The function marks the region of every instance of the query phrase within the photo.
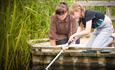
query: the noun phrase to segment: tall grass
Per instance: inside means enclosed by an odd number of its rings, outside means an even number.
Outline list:
[[[49,19],[52,14],[53,13],[56,6],[60,1],[61,0],[1,0],[0,5],[0,16],[3,16],[1,17],[0,18],[0,70],[29,70],[31,66],[30,64],[31,56],[30,51],[30,47],[28,47],[27,41],[30,39],[43,38],[48,36],[49,22],[50,22]],[[72,0],[64,0],[70,5],[72,2]],[[99,8],[92,7],[94,8],[91,9],[98,9],[99,11]],[[104,7],[100,8],[103,12]],[[3,3],[5,4],[2,4]]]
[[[6,2],[4,5],[3,3],[1,8],[5,10],[0,10],[0,14],[2,17],[0,19],[2,23],[1,25],[0,23],[0,43],[1,41],[0,48],[0,70],[29,70],[31,66],[30,65],[30,59],[31,61],[30,52],[30,48],[28,46],[27,41],[30,39],[38,38],[42,38],[47,37],[48,30],[49,26],[49,20],[50,16],[54,11],[55,7],[59,2],[59,0],[5,0]]]

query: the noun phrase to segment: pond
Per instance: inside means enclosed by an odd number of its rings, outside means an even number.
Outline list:
[[[78,57],[74,56],[63,55],[61,56],[50,66],[48,70],[115,70],[115,57],[93,57],[89,56],[91,57],[87,56],[89,57],[83,56],[76,56]],[[45,69],[50,62],[51,62],[54,57],[55,56],[39,56],[38,58],[34,57],[33,62],[33,69],[31,70],[45,70]]]
[[[115,65],[109,64],[108,64],[104,67],[100,67],[99,64],[95,63],[93,63],[89,66],[88,66],[85,64],[77,65],[79,64],[73,65],[56,65],[55,63],[47,70],[115,70]],[[39,65],[35,67],[31,70],[45,70],[45,67],[48,65]]]

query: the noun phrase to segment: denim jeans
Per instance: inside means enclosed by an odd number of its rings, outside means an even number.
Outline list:
[[[65,39],[57,41],[56,40],[56,45],[60,45],[65,44],[69,41],[68,40],[66,37]],[[78,44],[80,43],[80,39],[78,39],[78,41],[77,39],[75,43]]]
[[[110,20],[110,23],[107,23],[103,22],[97,29],[96,27],[96,31],[92,33],[92,34],[89,41],[86,46],[89,47],[96,48],[94,47],[100,48],[107,47],[113,40],[112,36],[113,30],[112,22]]]

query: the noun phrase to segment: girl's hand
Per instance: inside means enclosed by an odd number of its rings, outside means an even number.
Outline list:
[[[68,42],[73,42],[76,36],[76,34],[72,34],[74,35],[71,35]]]
[[[63,45],[62,48],[64,50],[68,49],[69,47],[68,43],[67,43]]]

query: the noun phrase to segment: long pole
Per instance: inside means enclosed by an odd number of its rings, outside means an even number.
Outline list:
[[[51,62],[45,69],[48,70],[48,69],[54,62],[61,54],[62,53],[64,52],[63,48],[58,54]]]
[[[48,70],[48,69],[55,61],[64,51],[64,49],[62,49],[57,55],[50,63],[45,69]],[[73,41],[69,41],[66,45],[65,47],[68,47],[72,42]]]

